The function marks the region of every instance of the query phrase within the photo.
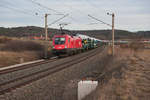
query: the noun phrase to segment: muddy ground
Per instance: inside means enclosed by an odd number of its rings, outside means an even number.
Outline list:
[[[135,50],[127,48],[126,49],[116,48],[116,55],[113,62],[116,61],[120,63],[121,64],[117,66],[115,63],[111,66],[107,66],[108,68],[108,69],[106,68],[107,69],[109,73],[104,76],[105,77],[100,77],[99,80],[100,80],[99,85],[95,91],[83,99],[86,100],[150,100],[150,49],[140,49],[135,51]],[[115,69],[115,70],[109,72],[109,69],[111,67],[119,67]]]

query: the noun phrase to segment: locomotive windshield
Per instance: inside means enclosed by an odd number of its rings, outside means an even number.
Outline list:
[[[61,44],[65,44],[65,38],[63,37],[56,37],[55,39],[55,43],[56,45]]]

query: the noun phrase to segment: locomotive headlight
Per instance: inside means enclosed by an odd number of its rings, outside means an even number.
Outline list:
[[[66,44],[65,47],[66,48],[67,48]]]

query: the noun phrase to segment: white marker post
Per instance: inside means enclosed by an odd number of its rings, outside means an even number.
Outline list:
[[[98,81],[85,80],[83,81],[78,82],[78,100],[82,100],[82,99],[93,91],[95,90],[98,85]]]

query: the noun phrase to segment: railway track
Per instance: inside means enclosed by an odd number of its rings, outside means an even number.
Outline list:
[[[54,57],[48,60],[45,60],[33,63],[29,64],[27,64],[20,66],[13,67],[9,68],[5,68],[1,70],[0,68],[0,75],[9,73],[14,72],[20,70],[26,69],[30,67],[35,67],[40,64],[43,64],[55,61],[57,60],[57,57]]]
[[[62,63],[54,65],[54,66],[46,68],[47,69],[40,70],[26,75],[20,76],[22,77],[18,77],[14,79],[13,79],[0,83],[0,95],[1,95],[5,93],[9,92],[15,89],[25,85],[33,82],[34,81],[38,80],[49,75],[62,70],[66,68],[71,67],[71,66],[79,63],[86,60],[87,59],[93,56],[94,56],[99,53],[100,50],[98,49],[101,49],[101,51],[105,48],[98,48],[90,51],[88,51],[88,54],[81,56],[79,56],[73,59],[71,59]],[[15,68],[13,69],[5,70],[3,73],[1,70],[1,75],[6,74],[10,72],[12,72],[25,69],[28,68],[29,68],[29,66],[25,66],[27,67],[18,68],[18,66],[15,70]],[[37,64],[35,63],[36,64],[31,64],[30,67],[36,67],[37,65],[41,64],[50,63],[50,61],[44,61],[46,62],[41,62]]]

